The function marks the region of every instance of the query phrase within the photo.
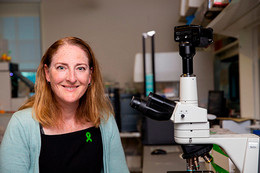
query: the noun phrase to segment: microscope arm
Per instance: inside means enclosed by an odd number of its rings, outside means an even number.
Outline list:
[[[216,144],[223,148],[224,150],[239,170],[239,171],[243,173],[252,172],[258,172],[259,152],[259,137],[255,135],[251,134],[232,134],[210,135],[209,130],[209,125],[206,119],[204,118],[208,115],[206,109],[200,108],[196,106],[182,104],[178,102],[171,118],[174,122],[174,135],[175,141],[179,144],[189,144],[193,145],[202,144]],[[192,111],[192,115],[188,114]]]
[[[255,135],[251,134],[243,134],[245,135],[237,134],[229,134],[225,135],[221,134],[223,135],[212,135],[208,138],[192,138],[192,140],[191,140],[187,138],[181,138],[175,137],[175,141],[180,144],[216,144],[223,148],[224,150],[239,170],[240,172],[245,173],[253,172],[257,173],[258,171],[259,157],[259,139],[260,138]]]

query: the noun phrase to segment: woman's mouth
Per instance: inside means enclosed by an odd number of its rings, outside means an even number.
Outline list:
[[[80,86],[69,86],[61,85],[67,90],[72,91],[79,87]]]

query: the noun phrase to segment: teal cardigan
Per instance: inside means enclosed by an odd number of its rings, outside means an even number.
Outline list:
[[[39,158],[41,146],[41,142],[39,122],[32,118],[32,109],[30,108],[16,112],[12,117],[5,132],[0,148],[0,173],[39,173]],[[125,159],[125,157],[121,142],[119,133],[114,117],[111,115],[107,121],[101,121],[100,129],[101,131],[103,146],[103,173],[129,173]]]

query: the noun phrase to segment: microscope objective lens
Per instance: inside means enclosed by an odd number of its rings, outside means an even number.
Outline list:
[[[186,158],[187,167],[187,171],[193,171],[194,170],[193,159],[194,158],[188,158],[187,160]]]
[[[193,162],[194,160],[194,166],[195,170],[199,170],[200,168],[198,157],[194,157],[193,160],[194,158]]]
[[[203,157],[204,160],[208,163],[209,163],[213,160],[212,156],[208,153],[206,153]]]

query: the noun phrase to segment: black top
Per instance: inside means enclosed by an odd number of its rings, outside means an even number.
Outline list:
[[[103,166],[103,147],[102,142],[101,133],[99,128],[92,127],[87,129],[75,132],[58,135],[45,135],[41,127],[41,148],[39,160],[39,169],[40,173],[86,173],[100,173]]]

